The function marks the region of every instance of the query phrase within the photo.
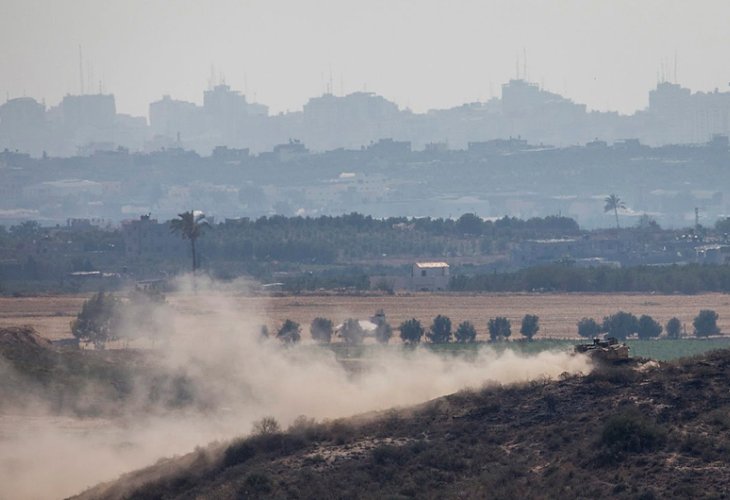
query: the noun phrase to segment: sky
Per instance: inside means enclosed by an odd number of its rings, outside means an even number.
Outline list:
[[[676,58],[677,82],[695,91],[730,90],[730,3],[726,0],[473,0],[45,0],[0,0],[0,101],[26,95],[56,106],[63,96],[80,92],[79,46],[86,91],[115,93],[118,112],[147,116],[149,103],[165,95],[198,103],[212,79],[246,93],[249,99],[270,106],[272,113],[300,110],[310,97],[321,95],[329,85],[335,94],[366,90],[379,94],[417,113],[500,96],[500,85],[524,71],[526,55],[527,79],[594,109],[631,113],[648,105],[648,93],[663,73],[672,82]]]

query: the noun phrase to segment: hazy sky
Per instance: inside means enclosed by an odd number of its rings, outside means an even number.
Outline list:
[[[79,44],[82,48],[87,81],[93,76],[95,91],[103,79],[105,90],[116,95],[118,111],[146,116],[148,103],[164,94],[200,103],[214,66],[231,86],[270,106],[274,112],[300,109],[309,97],[321,94],[332,75],[334,93],[371,90],[415,111],[446,107],[500,95],[500,85],[515,75],[516,60],[526,51],[529,79],[595,109],[628,112],[647,106],[647,91],[655,86],[663,60],[671,80],[676,52],[679,82],[695,90],[730,89],[730,1],[726,0],[511,0],[507,1],[469,0],[251,0],[0,0],[0,95],[14,97],[29,95],[54,106],[66,93],[79,93]]]

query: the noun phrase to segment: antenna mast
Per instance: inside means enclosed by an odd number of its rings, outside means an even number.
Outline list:
[[[527,71],[527,60],[526,49],[527,48],[523,47],[523,78],[526,82],[528,80]]]
[[[80,91],[80,95],[84,95],[84,81],[83,68],[82,49],[80,43],[78,47],[79,51],[79,73]]]

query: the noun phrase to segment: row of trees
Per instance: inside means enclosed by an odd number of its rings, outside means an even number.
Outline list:
[[[604,317],[601,323],[592,318],[584,317],[577,323],[578,333],[581,337],[592,338],[604,334],[623,340],[636,334],[640,340],[657,339],[665,330],[668,338],[677,340],[682,334],[682,324],[678,318],[673,317],[663,326],[649,315],[636,316],[631,313],[620,311],[612,315]],[[407,344],[416,344],[421,342],[424,337],[432,344],[444,344],[454,341],[458,343],[470,343],[476,340],[476,328],[470,321],[463,321],[453,330],[451,318],[444,315],[437,315],[427,329],[420,321],[414,318],[402,322],[398,327],[401,340]],[[377,326],[373,332],[366,331],[356,319],[347,319],[338,330],[339,335],[346,344],[361,344],[366,336],[374,336],[379,343],[387,343],[392,336],[393,330],[386,320],[382,310],[370,319]],[[699,337],[705,337],[722,333],[717,324],[719,316],[714,310],[701,310],[693,320],[694,334]],[[330,343],[336,332],[333,322],[327,318],[318,317],[313,320],[310,326],[310,332],[313,340],[322,343]],[[502,315],[488,320],[487,327],[490,339],[494,342],[508,339],[512,334],[511,321]],[[301,341],[301,326],[288,318],[276,333],[276,337],[284,342],[290,343]],[[540,329],[538,315],[526,314],[522,319],[518,332],[530,342]]]
[[[664,327],[649,315],[643,315],[637,318],[634,314],[620,311],[612,315],[603,318],[602,324],[591,318],[584,317],[577,324],[579,336],[592,338],[604,333],[615,338],[622,340],[634,335],[643,340],[659,337],[664,330],[668,338],[677,339],[682,335],[682,326],[680,320],[674,317],[669,320]],[[699,337],[706,337],[710,335],[715,335],[721,333],[717,323],[719,316],[714,310],[701,310],[693,320],[694,334]]]
[[[538,266],[507,273],[493,273],[470,276],[460,275],[451,278],[450,289],[456,291],[510,292],[529,291],[588,292],[649,292],[672,293],[679,292],[689,294],[704,292],[730,292],[730,266],[722,265],[702,265],[696,264],[664,266],[640,266],[624,268],[611,268],[607,267],[583,268],[574,267],[567,263]]]
[[[418,344],[425,337],[431,344],[445,344],[454,341],[458,343],[470,343],[475,341],[477,333],[475,326],[470,321],[463,321],[453,330],[450,317],[443,315],[437,315],[429,327],[425,328],[420,321],[414,318],[402,322],[398,328],[401,340],[407,344]],[[370,320],[375,328],[367,331],[359,321],[353,318],[347,319],[335,332],[335,326],[330,319],[318,317],[312,321],[309,328],[313,340],[322,343],[330,343],[336,333],[348,344],[361,344],[366,336],[373,336],[378,343],[388,343],[393,334],[393,329],[386,319],[384,313],[381,309]],[[511,321],[505,317],[498,316],[489,320],[487,326],[491,341],[505,340],[512,335]],[[301,340],[302,329],[300,323],[287,319],[276,332],[275,337],[285,343],[295,343]],[[530,341],[540,329],[538,315],[527,314],[523,317],[520,328],[520,334]],[[269,337],[268,327],[263,326],[261,335]]]

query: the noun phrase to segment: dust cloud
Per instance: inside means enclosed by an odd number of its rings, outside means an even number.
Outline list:
[[[68,497],[100,482],[115,479],[119,474],[154,463],[157,459],[191,451],[196,446],[249,433],[253,422],[265,416],[274,416],[284,427],[301,414],[321,420],[418,403],[469,387],[510,383],[591,370],[588,358],[560,352],[546,352],[526,357],[509,350],[499,353],[484,347],[471,358],[444,356],[422,349],[375,348],[369,351],[363,372],[347,371],[330,350],[307,345],[306,336],[300,346],[282,346],[278,341],[260,338],[260,326],[268,321],[259,310],[246,310],[236,298],[247,289],[245,281],[223,285],[197,277],[194,285],[189,278],[180,280],[171,306],[156,308],[153,324],[170,325],[154,343],[156,360],[165,372],[185,376],[196,404],[176,410],[144,407],[135,400],[135,396],[149,393],[151,381],[137,379],[132,396],[125,403],[129,410],[113,418],[73,418],[45,410],[5,412],[0,418],[0,499],[38,499]],[[139,331],[139,321],[129,321],[138,328],[129,337],[145,337],[148,332]]]

